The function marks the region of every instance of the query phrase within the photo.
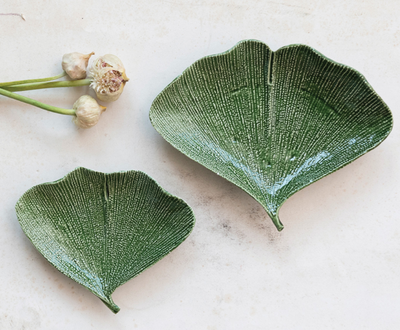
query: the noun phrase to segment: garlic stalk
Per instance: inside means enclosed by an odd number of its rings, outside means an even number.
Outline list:
[[[53,106],[46,104],[24,96],[11,92],[5,90],[0,88],[0,95],[6,96],[14,99],[37,107],[48,111],[60,114],[74,116],[73,121],[78,127],[83,128],[89,128],[97,124],[99,120],[101,113],[105,111],[106,107],[99,105],[96,100],[88,95],[84,95],[79,98],[74,104],[72,109],[66,109]]]
[[[98,104],[96,100],[88,95],[81,96],[74,104],[72,109],[65,109],[52,106],[21,95],[14,92],[48,88],[85,86],[90,85],[96,93],[98,98],[103,101],[114,101],[118,99],[122,92],[126,82],[129,80],[126,75],[124,66],[119,58],[114,55],[108,54],[97,59],[89,70],[90,75],[90,79],[83,79],[86,75],[86,69],[89,59],[95,53],[91,53],[86,55],[78,53],[70,53],[63,56],[62,66],[65,71],[54,77],[35,79],[22,80],[0,83],[0,95],[1,95],[53,112],[61,114],[74,116],[73,121],[79,127],[84,128],[88,128],[97,124],[101,114],[106,108]],[[53,81],[67,75],[74,80]]]
[[[31,90],[48,88],[71,87],[90,85],[94,90],[98,98],[103,101],[108,102],[117,100],[120,96],[126,83],[129,79],[126,75],[125,69],[120,59],[114,55],[108,54],[97,59],[89,69],[89,79],[82,79],[71,81],[45,82],[44,83],[38,82],[22,84],[6,85],[8,86],[2,87],[6,90],[14,92]]]
[[[17,85],[34,83],[45,82],[56,80],[63,77],[67,75],[65,71],[64,71],[60,74],[52,77],[35,79],[23,80],[6,82],[0,83],[0,88]]]
[[[8,97],[40,108],[49,111],[65,115],[75,115],[75,110],[73,109],[65,109],[52,106],[49,105],[35,100],[18,94],[0,88],[0,94]]]
[[[15,92],[33,90],[50,88],[69,87],[74,87],[85,86],[90,85],[91,81],[90,79],[79,79],[81,80],[65,81],[50,82],[38,83],[32,83],[16,85],[8,86],[3,87],[3,89],[13,92]]]

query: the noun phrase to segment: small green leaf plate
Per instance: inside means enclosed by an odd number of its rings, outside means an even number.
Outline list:
[[[97,296],[116,314],[120,309],[113,301],[111,295],[115,289],[157,262],[182,243],[188,236],[194,227],[195,219],[191,208],[182,200],[169,194],[147,175],[138,171],[132,171],[107,174],[96,172],[83,168],[78,168],[60,180],[35,186],[26,192],[16,204],[17,217],[24,232],[42,255],[62,273],[84,286]]]
[[[188,68],[156,97],[150,109],[150,119],[155,129],[170,143],[184,154],[237,185],[248,193],[262,205],[279,231],[284,228],[277,214],[284,201],[301,189],[348,164],[380,144],[391,132],[393,121],[391,111],[359,72],[349,67],[330,60],[317,51],[305,45],[290,45],[273,52],[266,44],[252,39],[239,43],[229,51],[200,59]]]

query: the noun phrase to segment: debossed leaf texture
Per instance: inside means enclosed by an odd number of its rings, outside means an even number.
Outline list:
[[[392,116],[389,109],[360,73],[350,67],[334,62],[308,46],[302,45],[291,45],[272,52],[265,43],[247,39],[225,53],[206,57],[196,62],[187,69],[158,95],[151,106],[150,119],[156,130],[170,143],[184,154],[237,185],[248,193],[263,206],[279,230],[284,228],[277,214],[283,202],[297,191],[344,166],[377,146],[387,137],[392,128]]]
[[[119,311],[119,307],[113,302],[111,295],[115,289],[158,261],[182,243],[193,229],[195,218],[189,206],[180,199],[169,194],[147,175],[138,171],[132,171],[108,174],[96,172],[82,168],[78,168],[59,181],[38,185],[27,191],[16,204],[16,212],[22,228],[39,252],[61,272],[87,288],[98,297],[115,313]]]

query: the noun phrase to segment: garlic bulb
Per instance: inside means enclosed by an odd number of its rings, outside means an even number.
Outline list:
[[[73,120],[76,125],[81,128],[89,128],[97,124],[98,121],[102,112],[106,110],[106,107],[99,105],[95,99],[88,95],[83,95],[74,103],[73,108],[75,111],[75,116]]]
[[[70,78],[74,80],[80,79],[84,79],[86,76],[86,69],[88,65],[88,62],[91,56],[94,55],[94,52],[86,55],[80,53],[75,52],[69,53],[64,55],[62,59],[62,66],[63,70],[67,73]]]
[[[126,75],[124,66],[119,58],[112,54],[108,54],[98,58],[89,69],[89,78],[93,80],[90,85],[94,90],[98,98],[102,101],[108,102],[117,100],[121,94],[126,83],[129,79]]]

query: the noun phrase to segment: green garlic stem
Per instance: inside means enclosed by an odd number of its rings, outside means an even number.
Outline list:
[[[4,89],[9,91],[12,92],[16,92],[29,91],[35,89],[53,88],[66,87],[72,87],[85,86],[89,85],[93,81],[90,79],[81,79],[79,80],[74,80],[56,81],[41,83],[24,84],[20,85],[16,85],[4,87]]]
[[[7,82],[0,83],[0,88],[5,87],[3,86],[8,86],[24,84],[33,83],[44,82],[49,81],[56,80],[62,77],[66,76],[66,72],[64,70],[62,73],[56,76],[45,78],[35,79],[23,80]]]
[[[0,94],[10,98],[38,107],[45,110],[65,115],[75,115],[75,110],[73,109],[65,109],[56,107],[43,103],[37,101],[29,98],[0,88]]]
[[[64,81],[53,82],[35,83],[25,84],[9,86],[2,88],[5,90],[13,92],[22,91],[41,89],[51,88],[68,87],[73,87],[91,85],[89,84],[93,81],[90,79],[80,79],[82,80]]]

